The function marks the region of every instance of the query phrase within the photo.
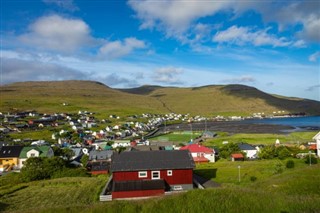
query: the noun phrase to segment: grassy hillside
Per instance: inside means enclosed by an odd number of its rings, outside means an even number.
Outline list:
[[[208,165],[200,165],[197,170],[203,171],[205,168],[208,175],[218,182],[222,183],[222,187],[218,188],[202,190],[194,190],[184,193],[158,198],[136,201],[126,201],[100,202],[97,200],[99,192],[105,180],[96,177],[90,178],[66,178],[34,182],[8,187],[0,187],[0,211],[15,212],[113,212],[272,212],[317,212],[320,208],[320,184],[319,180],[320,176],[320,164],[309,166],[304,164],[302,160],[295,160],[295,168],[291,169],[286,169],[280,174],[274,174],[274,167],[277,162],[274,159],[258,162],[241,162],[241,184],[237,182],[237,163],[225,161],[212,164],[208,170]],[[254,175],[258,178],[255,182],[250,181],[250,175]],[[211,169],[216,171],[213,176],[207,172]]]
[[[274,111],[283,110],[287,112],[306,112],[309,114],[320,115],[320,102],[308,100],[280,97],[264,93],[252,87],[240,85],[216,86],[207,86],[195,88],[181,88],[150,86],[145,86],[137,88],[119,90],[110,88],[98,82],[86,81],[57,81],[55,82],[24,82],[7,85],[0,87],[1,111],[22,110],[37,110],[41,112],[76,112],[79,110],[85,110],[97,112],[98,114],[109,113],[122,115],[146,113],[163,113],[172,112],[195,115],[199,114],[204,116],[215,115],[248,115],[255,112],[264,112],[268,115]],[[67,106],[63,106],[62,103],[67,103]]]
[[[139,95],[133,95],[112,89],[98,82],[86,81],[58,81],[54,82],[31,82],[15,83],[0,87],[1,109],[2,111],[23,110],[36,110],[40,112],[52,113],[53,112],[76,112],[80,110],[85,110],[98,113],[100,116],[105,117],[110,114],[126,115],[131,114],[136,114],[148,112],[153,113],[165,112],[165,110],[160,102],[152,98]],[[62,105],[67,102],[66,106]]]
[[[242,85],[228,85],[226,86],[208,86],[193,88],[169,88],[150,86],[146,86],[124,91],[134,94],[139,94],[155,98],[162,103],[169,110],[182,113],[203,114],[222,114],[226,115],[239,114],[248,114],[256,112],[264,112],[270,114],[275,111],[297,112],[306,112],[312,114],[320,114],[320,102],[310,100],[289,98],[271,95],[258,90],[255,88]]]

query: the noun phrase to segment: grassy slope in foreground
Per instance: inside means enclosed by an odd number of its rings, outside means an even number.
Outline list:
[[[11,212],[83,212],[195,212],[304,212],[317,212],[320,208],[320,197],[319,193],[320,187],[320,164],[310,166],[301,163],[293,169],[286,169],[281,175],[264,175],[255,182],[246,182],[242,184],[224,184],[221,188],[202,190],[193,190],[185,193],[164,197],[138,201],[117,201],[101,203],[97,200],[97,195],[102,185],[102,181],[97,178],[66,178],[54,180],[50,180],[28,183],[25,188],[2,195],[0,193],[1,199],[1,208]],[[253,163],[252,167],[258,166]],[[263,166],[258,168],[264,170]],[[222,162],[223,166],[227,163]]]

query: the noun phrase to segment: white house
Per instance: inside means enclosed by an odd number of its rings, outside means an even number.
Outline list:
[[[258,150],[254,147],[248,144],[242,143],[240,144],[238,144],[239,149],[244,152],[246,153],[247,158],[252,159],[256,159],[257,157]]]
[[[21,152],[19,156],[19,167],[20,169],[23,167],[24,163],[28,158],[33,157],[53,157],[54,155],[53,149],[49,146],[30,146],[28,147],[24,147],[21,151]]]
[[[201,145],[199,144],[190,144],[186,146],[180,148],[180,150],[189,150],[193,158],[194,162],[199,163],[211,162],[215,162],[215,153],[214,149],[209,148]]]
[[[318,157],[320,157],[320,132],[319,132],[313,137],[313,141],[314,139],[316,141],[317,153]]]

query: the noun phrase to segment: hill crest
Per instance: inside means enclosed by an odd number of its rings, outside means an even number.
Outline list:
[[[235,84],[227,85],[209,85],[198,87],[165,87],[153,85],[145,85],[140,87],[128,89],[117,89],[111,88],[102,83],[94,81],[55,81],[39,82],[35,81],[33,82],[21,82],[5,85],[0,87],[2,101],[1,106],[2,110],[9,110],[12,108],[57,111],[61,111],[65,110],[57,106],[57,102],[70,102],[74,106],[68,108],[69,111],[76,110],[82,108],[103,113],[107,111],[126,114],[134,114],[142,112],[157,113],[166,113],[171,112],[196,115],[232,114],[235,115],[251,114],[255,112],[265,112],[269,113],[280,110],[290,113],[304,112],[310,115],[320,115],[320,102],[304,99],[290,98],[269,94],[261,91],[256,88],[244,85]]]

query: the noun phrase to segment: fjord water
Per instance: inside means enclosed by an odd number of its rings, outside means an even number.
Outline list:
[[[320,116],[305,116],[301,117],[294,117],[274,118],[259,119],[247,120],[242,121],[246,123],[264,124],[268,124],[285,125],[292,126],[297,128],[308,127],[320,128]]]

